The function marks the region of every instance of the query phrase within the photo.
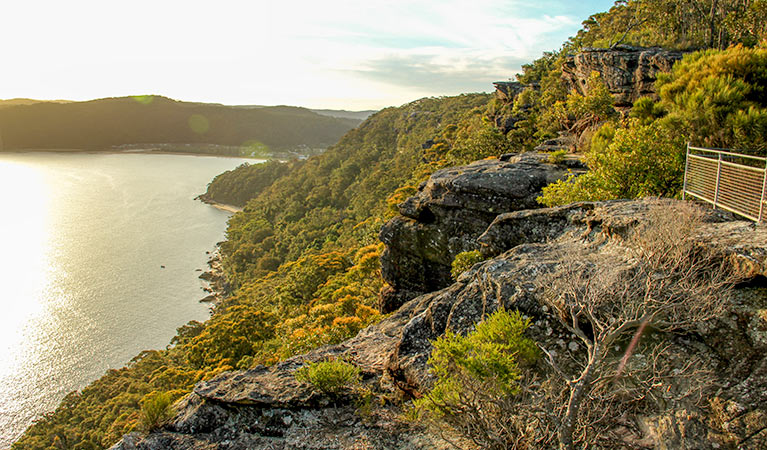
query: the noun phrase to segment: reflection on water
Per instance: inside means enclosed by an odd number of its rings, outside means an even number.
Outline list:
[[[127,154],[114,155],[37,153],[33,154],[0,154],[0,351],[0,449],[10,444],[34,418],[54,408],[65,395],[102,375],[106,369],[120,367],[142,349],[164,348],[178,327],[190,320],[204,320],[208,309],[195,301],[202,297],[196,269],[205,267],[206,251],[222,238],[228,214],[192,200],[216,174],[240,164],[244,160],[229,158]]]

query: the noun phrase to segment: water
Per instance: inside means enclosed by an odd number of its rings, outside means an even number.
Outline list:
[[[165,348],[177,328],[190,320],[207,319],[209,307],[196,301],[204,296],[196,269],[206,268],[207,252],[222,239],[229,214],[194,200],[216,174],[241,164],[244,160],[232,158],[138,154],[91,154],[30,153],[24,154],[0,154],[0,359],[0,449],[9,446],[37,416],[54,409],[67,393],[83,387],[110,368],[120,368],[141,350]]]

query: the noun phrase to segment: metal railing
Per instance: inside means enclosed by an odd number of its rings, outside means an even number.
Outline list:
[[[719,149],[693,147],[688,145],[687,149],[683,193],[683,199],[688,195],[709,203],[715,208],[721,208],[755,221],[760,222],[767,217],[767,199],[765,195],[767,190],[767,158],[741,154]]]

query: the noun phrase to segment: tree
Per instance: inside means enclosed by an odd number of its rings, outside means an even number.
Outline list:
[[[697,52],[686,56],[674,66],[670,74],[659,74],[657,84],[661,104],[668,112],[668,126],[676,129],[695,145],[725,148],[757,149],[763,154],[767,149],[767,47],[747,48],[739,45],[723,51],[713,50]]]
[[[627,369],[637,342],[645,330],[652,329],[657,332],[688,332],[718,316],[724,308],[733,280],[720,254],[697,245],[692,238],[703,217],[703,211],[692,205],[655,201],[648,204],[648,220],[629,234],[625,249],[610,256],[578,253],[564,255],[567,263],[539,282],[546,304],[552,308],[559,322],[585,346],[586,351],[579,370],[573,375],[566,372],[552,352],[542,348],[552,369],[566,381],[566,398],[558,416],[558,436],[561,449],[574,450],[577,441],[593,441],[599,426],[619,415],[616,404],[624,411],[631,408],[650,407],[648,400],[659,395],[658,390],[668,388],[666,395],[672,403],[692,399],[693,395],[707,388],[705,372],[691,360],[683,365],[668,364],[669,346],[660,342],[650,353],[654,359],[639,375],[631,377]],[[688,378],[690,388],[673,391],[666,382],[671,377]],[[633,335],[633,339],[621,356],[615,354],[615,346]]]

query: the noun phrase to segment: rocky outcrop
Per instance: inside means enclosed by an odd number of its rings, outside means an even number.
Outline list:
[[[545,140],[539,144],[533,149],[537,152],[554,152],[563,150],[568,151],[577,148],[578,138],[572,134],[566,131],[559,131],[557,137]]]
[[[583,356],[583,346],[563,327],[542,302],[538,278],[566,263],[574,248],[595,255],[619,251],[630,230],[647,220],[650,203],[641,201],[617,201],[575,204],[557,208],[517,211],[498,215],[477,240],[490,259],[475,265],[448,287],[413,299],[387,318],[339,345],[324,347],[273,366],[227,373],[197,385],[170,426],[146,437],[132,435],[113,448],[117,450],[173,448],[180,449],[234,449],[257,448],[294,449],[345,448],[449,448],[430,433],[397,420],[394,406],[381,406],[366,418],[354,413],[350,399],[330,400],[295,380],[293,373],[305,363],[340,356],[361,368],[365,385],[380,398],[392,398],[402,392],[418,397],[433,381],[427,367],[432,341],[448,330],[461,333],[471,330],[485,315],[501,307],[521,311],[532,320],[529,335],[563,362],[576,361]],[[709,411],[671,403],[664,413],[635,417],[635,433],[625,439],[630,448],[736,448],[758,449],[767,445],[767,312],[767,228],[712,211],[695,233],[695,243],[722,251],[723,260],[732,265],[746,282],[740,285],[726,312],[713,326],[703,327],[695,334],[667,336],[670,351],[683,360],[697,358],[705,362],[719,386]],[[616,424],[616,433],[623,432],[623,424]]]
[[[231,286],[228,280],[225,272],[223,268],[219,248],[217,248],[210,256],[207,263],[209,269],[201,273],[198,278],[204,282],[202,290],[210,294],[200,300],[200,302],[210,302],[215,307],[218,303],[231,294]]]
[[[496,89],[496,97],[502,101],[511,102],[525,89],[526,85],[520,82],[512,81],[499,81],[497,82],[493,82],[493,84]]]
[[[568,91],[574,90],[584,95],[588,94],[587,89],[587,80],[593,71],[600,73],[611,94],[614,96],[616,108],[625,110],[631,107],[636,100],[644,96],[655,96],[655,81],[659,72],[669,72],[675,62],[682,58],[683,52],[666,50],[659,48],[648,48],[620,45],[607,49],[588,48],[574,55],[568,56],[562,67],[562,78],[567,87]]]
[[[531,106],[523,103],[517,104],[518,97],[525,89],[539,90],[541,86],[537,83],[524,84],[516,81],[500,81],[492,83],[496,89],[495,95],[502,107],[495,111],[491,117],[496,126],[504,135],[515,128],[518,122],[526,120],[530,107]]]
[[[510,155],[497,159],[477,161],[469,165],[439,170],[426,182],[420,186],[417,194],[400,205],[401,216],[396,217],[383,226],[379,237],[387,245],[381,257],[383,278],[392,288],[381,293],[384,312],[391,312],[407,300],[421,293],[429,292],[449,286],[452,282],[450,273],[452,261],[458,253],[479,248],[476,238],[482,234],[499,213],[540,207],[536,200],[543,187],[567,175],[567,167],[547,163],[546,155],[527,153],[518,155]]]

